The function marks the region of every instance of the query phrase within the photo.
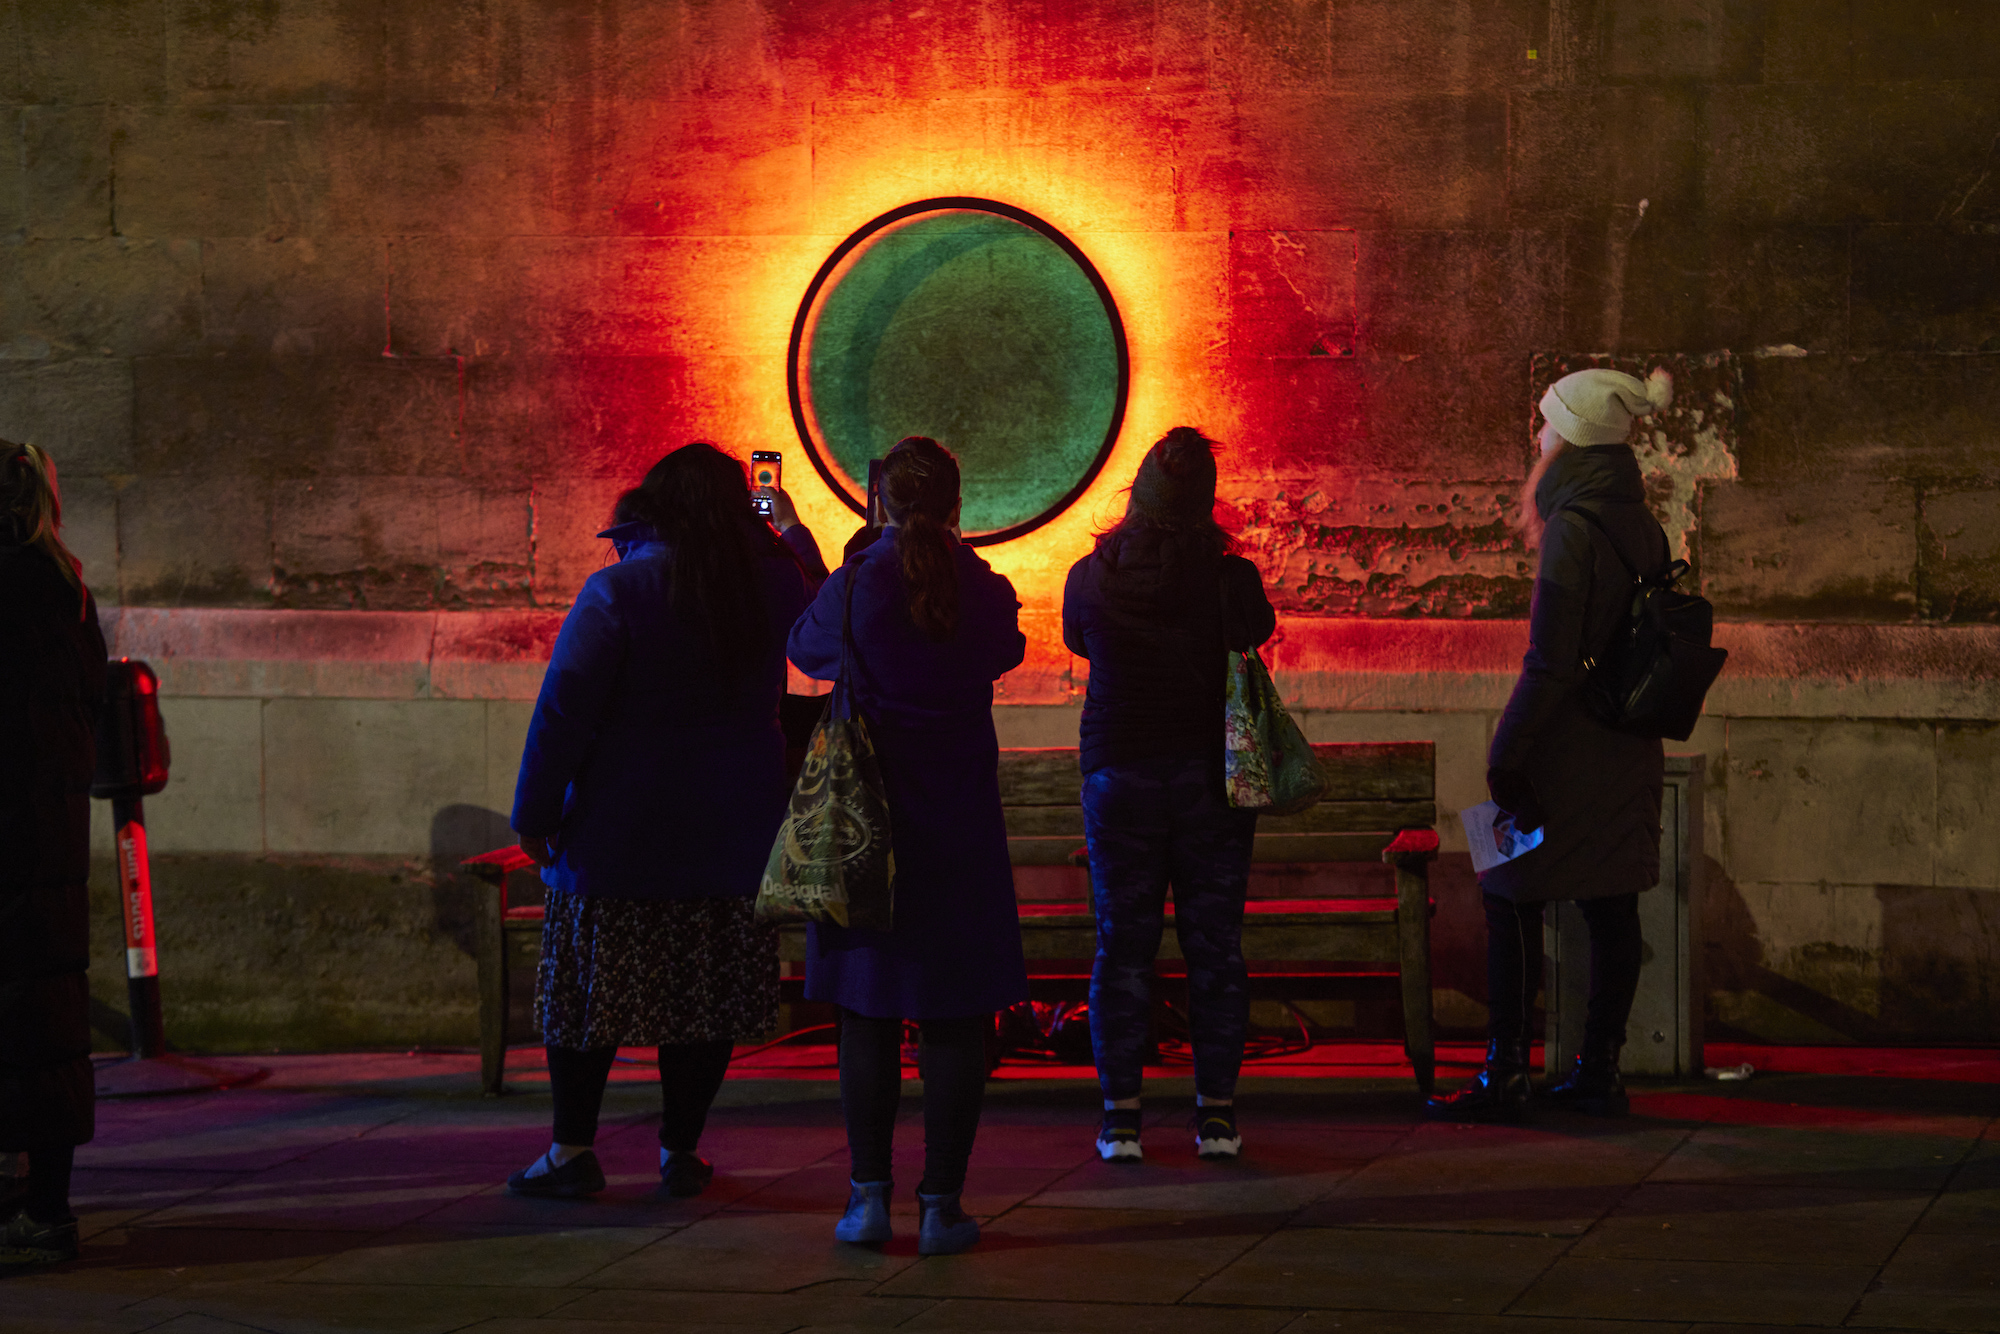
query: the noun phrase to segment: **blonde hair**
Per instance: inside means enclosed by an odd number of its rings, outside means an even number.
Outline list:
[[[83,617],[88,598],[80,574],[82,564],[60,540],[61,512],[54,460],[38,446],[0,440],[0,542],[40,548],[56,565],[79,597],[79,620]]]
[[[1545,522],[1536,505],[1536,495],[1542,481],[1558,459],[1575,447],[1566,439],[1558,435],[1555,447],[1539,454],[1524,483],[1517,510],[1508,522],[1520,534],[1530,549],[1538,548],[1545,529]]]

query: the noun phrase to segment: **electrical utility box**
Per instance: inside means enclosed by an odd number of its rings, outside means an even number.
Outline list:
[[[1704,1063],[1703,1020],[1705,1001],[1698,930],[1703,858],[1703,781],[1707,759],[1702,755],[1667,755],[1662,805],[1661,884],[1637,896],[1643,943],[1641,974],[1619,1066],[1624,1075],[1645,1078],[1700,1078]],[[1545,915],[1545,1069],[1551,1077],[1567,1073],[1580,1049],[1590,984],[1590,939],[1580,910],[1574,902],[1551,903]]]

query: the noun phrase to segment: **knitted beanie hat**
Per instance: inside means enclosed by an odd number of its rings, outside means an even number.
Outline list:
[[[1550,386],[1539,403],[1545,418],[1565,440],[1578,447],[1623,443],[1635,418],[1668,408],[1673,397],[1671,375],[1663,368],[1655,368],[1645,381],[1619,371],[1597,368],[1570,373]]]
[[[1157,442],[1142,460],[1131,488],[1131,500],[1142,512],[1160,519],[1206,518],[1214,507],[1217,475],[1212,442],[1192,427],[1175,427]]]

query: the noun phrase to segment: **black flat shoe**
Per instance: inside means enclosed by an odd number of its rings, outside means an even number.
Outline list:
[[[1489,1044],[1486,1065],[1470,1083],[1453,1093],[1431,1097],[1426,1101],[1425,1114],[1428,1119],[1471,1123],[1516,1121],[1525,1117],[1531,1092],[1524,1050],[1508,1048],[1497,1042]]]
[[[512,1193],[525,1196],[547,1198],[576,1198],[590,1195],[605,1189],[606,1181],[598,1160],[592,1150],[586,1150],[565,1163],[542,1174],[530,1177],[526,1168],[512,1174],[507,1181],[507,1189]]]
[[[1613,1118],[1629,1115],[1630,1103],[1615,1057],[1590,1059],[1579,1056],[1570,1074],[1561,1080],[1546,1086],[1540,1096],[1551,1106],[1569,1109],[1584,1115]]]
[[[683,1198],[699,1196],[713,1178],[713,1167],[708,1161],[690,1153],[672,1153],[660,1170],[663,1193],[671,1197]]]

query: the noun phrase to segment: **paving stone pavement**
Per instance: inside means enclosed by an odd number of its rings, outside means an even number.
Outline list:
[[[896,1240],[877,1250],[832,1241],[847,1166],[835,1085],[824,1078],[731,1078],[702,1145],[718,1175],[694,1201],[658,1197],[650,1071],[620,1068],[597,1147],[611,1185],[597,1200],[516,1200],[499,1183],[546,1145],[548,1094],[529,1067],[502,1100],[476,1096],[475,1059],[454,1053],[261,1058],[273,1074],[253,1087],[182,1097],[100,1103],[99,1139],[79,1152],[74,1199],[83,1221],[83,1256],[74,1265],[0,1280],[3,1334],[224,1334],[244,1330],[622,1334],[628,1331],[958,1330],[1173,1334],[1392,1334],[1707,1334],[1805,1327],[2000,1330],[2000,1052],[1855,1054],[1820,1060],[1793,1049],[1743,1057],[1767,1067],[1746,1083],[1644,1088],[1623,1123],[1546,1113],[1519,1127],[1427,1125],[1408,1079],[1251,1077],[1240,1096],[1247,1152],[1235,1165],[1194,1159],[1186,1079],[1153,1080],[1143,1165],[1111,1168],[1091,1152],[1095,1088],[1081,1078],[997,1078],[966,1195],[986,1234],[970,1254],[921,1260],[914,1252],[914,1187],[921,1163],[921,1085],[910,1083],[897,1148]]]

